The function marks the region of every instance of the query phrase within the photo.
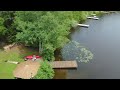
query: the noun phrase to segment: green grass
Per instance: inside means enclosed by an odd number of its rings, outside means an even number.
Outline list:
[[[24,47],[19,48],[17,47],[14,48],[7,52],[1,50],[0,53],[0,79],[14,79],[13,72],[15,69],[17,65],[15,64],[5,62],[6,60],[19,62],[23,62],[24,60],[24,56],[35,54],[39,54],[38,53],[36,50],[32,50],[28,48]]]
[[[12,64],[5,62],[1,63],[0,64],[0,79],[14,79],[13,72],[15,68],[17,65],[16,64]]]
[[[1,52],[0,53],[0,62],[9,61],[7,60],[12,61],[20,62],[24,61],[20,56],[20,54],[16,52],[12,51],[8,52],[3,52],[5,51]]]

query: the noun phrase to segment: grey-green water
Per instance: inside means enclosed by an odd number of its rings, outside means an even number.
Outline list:
[[[72,32],[70,36],[71,40],[76,41],[80,43],[84,46],[88,48],[94,55],[94,59],[87,63],[82,63],[78,62],[78,69],[76,70],[67,70],[63,77],[63,78],[78,79],[120,79],[120,14],[118,13],[116,14],[105,15],[98,20],[87,20],[85,24],[91,25],[88,27],[90,28],[80,28],[82,27],[77,28],[74,32]],[[58,72],[60,73],[56,74],[56,78],[59,78],[60,74],[62,75],[62,73]],[[71,57],[73,56],[71,55],[70,55]]]

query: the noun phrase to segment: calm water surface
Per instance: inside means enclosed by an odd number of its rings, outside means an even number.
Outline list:
[[[80,43],[84,46],[88,48],[94,55],[94,56],[93,60],[92,60],[86,64],[87,63],[79,63],[78,61],[78,66],[77,70],[64,70],[64,73],[58,70],[56,74],[55,78],[80,79],[120,79],[120,14],[118,13],[116,14],[105,15],[98,20],[88,20],[84,23],[87,24],[91,25],[90,26],[89,28],[77,28],[70,36],[71,40],[72,40],[76,41]]]

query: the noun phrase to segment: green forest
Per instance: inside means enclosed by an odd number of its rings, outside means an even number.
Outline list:
[[[54,51],[58,48],[60,48],[64,46],[69,40],[67,36],[69,35],[70,31],[71,28],[75,21],[76,22],[82,22],[87,19],[85,18],[89,15],[93,13],[100,14],[100,11],[1,11],[0,14],[0,40],[3,40],[9,43],[13,43],[14,42],[24,44],[32,47],[36,47],[39,48],[39,54],[43,56],[45,60],[50,60],[48,61],[55,60],[54,55]]]

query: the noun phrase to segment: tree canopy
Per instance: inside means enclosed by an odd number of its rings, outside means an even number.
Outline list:
[[[28,45],[32,47],[38,47],[40,55],[42,55],[45,60],[55,60],[54,55],[54,51],[58,48],[62,48],[66,43],[70,41],[68,38],[69,32],[70,34],[70,29],[72,26],[74,22],[78,23],[85,20],[88,15],[94,13],[100,13],[97,11],[59,11],[1,11],[0,14],[0,27],[1,27],[0,32],[1,38],[5,37],[8,42],[20,42],[20,43]]]

